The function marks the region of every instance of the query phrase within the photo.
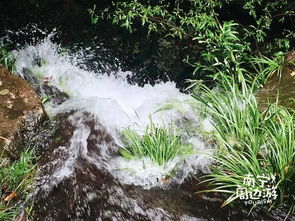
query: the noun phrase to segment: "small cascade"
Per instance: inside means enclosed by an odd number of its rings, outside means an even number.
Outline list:
[[[210,144],[198,131],[211,132],[213,128],[210,119],[204,119],[200,113],[198,105],[189,94],[181,93],[176,87],[174,82],[159,82],[154,85],[146,84],[142,87],[128,82],[128,77],[132,76],[132,72],[94,70],[93,65],[87,66],[87,57],[92,63],[95,56],[90,54],[91,50],[80,50],[76,53],[66,50],[51,40],[53,34],[44,39],[14,51],[16,58],[16,73],[26,79],[39,94],[50,119],[54,125],[51,138],[42,152],[38,165],[39,169],[34,191],[31,197],[34,201],[34,220],[60,220],[61,216],[65,220],[193,220],[216,219],[226,220],[230,217],[234,219],[240,219],[246,216],[238,206],[236,209],[220,208],[222,201],[216,194],[203,195],[194,193],[205,188],[199,185],[198,175],[209,171],[210,160],[206,155],[214,148],[214,144]],[[122,141],[122,131],[127,128],[134,130],[141,134],[150,123],[152,118],[153,123],[160,127],[164,127],[172,124],[179,129],[182,140],[192,146],[194,152],[186,156],[178,155],[164,166],[157,165],[147,158],[128,160],[120,155],[119,150],[124,145]]]
[[[202,122],[197,109],[190,104],[190,95],[180,93],[173,82],[160,82],[155,85],[146,85],[142,87],[127,82],[126,76],[133,74],[129,72],[121,72],[110,74],[105,74],[80,68],[81,50],[77,56],[61,52],[61,47],[51,41],[50,36],[37,44],[28,46],[15,52],[17,59],[16,72],[28,80],[43,98],[47,112],[52,116],[60,114],[73,112],[71,124],[78,127],[71,138],[71,145],[67,150],[71,156],[64,162],[65,165],[59,168],[58,177],[62,175],[66,176],[71,172],[70,167],[74,167],[78,149],[80,144],[87,148],[87,140],[89,136],[89,128],[76,119],[76,114],[81,116],[85,113],[92,115],[95,120],[95,127],[102,127],[114,141],[114,146],[102,146],[98,144],[96,148],[105,153],[101,158],[108,163],[93,162],[99,167],[107,170],[122,183],[139,185],[149,189],[155,186],[161,186],[166,175],[175,169],[174,181],[180,183],[192,172],[196,169],[204,169],[209,160],[196,152],[206,150],[206,145],[198,135],[186,136],[187,142],[191,143],[196,153],[186,158],[182,157],[177,157],[165,166],[157,166],[150,159],[127,160],[118,154],[113,157],[108,156],[109,148],[118,153],[118,147],[123,145],[120,139],[121,130],[128,127],[140,132],[150,123],[150,118],[158,125],[167,125],[173,123],[183,128],[185,124],[200,125],[204,123],[208,130],[212,127],[207,120]],[[175,102],[182,105],[181,112],[176,107],[159,111],[163,106]]]

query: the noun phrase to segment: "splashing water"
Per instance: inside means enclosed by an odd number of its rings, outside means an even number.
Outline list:
[[[73,173],[73,168],[76,162],[77,148],[87,151],[87,138],[90,134],[88,126],[78,119],[84,118],[81,113],[88,113],[94,115],[96,127],[103,127],[111,136],[114,140],[115,145],[100,145],[96,147],[103,153],[101,159],[95,159],[85,155],[86,159],[99,167],[107,170],[122,183],[139,185],[148,188],[164,185],[164,178],[173,170],[173,181],[180,183],[193,171],[206,168],[209,162],[207,158],[197,153],[191,155],[185,159],[179,156],[168,163],[165,167],[157,166],[148,159],[136,160],[127,160],[118,155],[112,157],[109,153],[109,148],[116,152],[122,144],[120,140],[120,133],[124,128],[128,127],[141,132],[150,123],[149,116],[151,116],[155,124],[166,125],[173,122],[180,127],[184,127],[184,120],[193,125],[202,125],[203,129],[213,130],[208,119],[202,120],[194,108],[187,101],[191,99],[189,95],[180,93],[173,82],[159,83],[142,87],[129,84],[125,78],[133,73],[120,71],[109,75],[87,70],[87,67],[81,68],[81,56],[81,50],[77,56],[70,55],[59,46],[51,41],[49,36],[43,41],[14,52],[17,57],[16,72],[23,77],[26,70],[30,70],[30,74],[37,78],[41,82],[45,80],[50,85],[69,95],[69,99],[61,104],[50,103],[45,106],[47,112],[54,116],[60,113],[68,113],[75,110],[71,122],[78,127],[73,134],[70,147],[66,150],[69,157],[65,159],[54,173],[52,180],[52,185]],[[199,136],[187,136],[187,142],[191,143],[196,151],[204,151],[208,148]],[[176,100],[182,104],[182,112],[176,108],[167,110],[158,111],[163,105]],[[65,151],[63,147],[58,147],[59,151]],[[88,53],[85,57],[91,57]]]

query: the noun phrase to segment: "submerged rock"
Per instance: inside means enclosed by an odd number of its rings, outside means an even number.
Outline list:
[[[10,157],[15,158],[19,155],[21,149],[26,147],[30,140],[34,138],[37,129],[46,116],[39,98],[35,92],[25,80],[8,72],[4,67],[0,65],[0,139],[0,151],[5,149]]]
[[[123,184],[106,169],[107,161],[118,154],[115,148],[116,144],[105,128],[99,124],[94,116],[85,112],[81,113],[73,111],[69,113],[57,116],[60,120],[55,137],[47,150],[40,159],[39,163],[40,171],[37,179],[36,190],[33,195],[34,203],[33,213],[35,214],[34,220],[186,220],[249,220],[262,219],[271,220],[272,218],[255,213],[248,217],[242,207],[228,208],[219,208],[223,201],[217,194],[194,194],[205,187],[198,186],[198,178],[190,178],[180,185],[172,184],[165,188],[153,188],[148,190],[138,186]]]

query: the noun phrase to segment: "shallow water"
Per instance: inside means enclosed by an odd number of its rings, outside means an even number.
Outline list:
[[[257,92],[256,97],[261,106],[264,107],[268,105],[266,104],[273,103],[277,103],[280,105],[295,109],[295,89],[294,91],[295,83],[295,71],[294,66],[289,65],[291,66],[287,66],[284,71],[281,77],[276,75],[271,76],[267,83]]]

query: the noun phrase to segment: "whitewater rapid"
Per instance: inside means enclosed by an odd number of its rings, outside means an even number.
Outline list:
[[[126,76],[133,73],[120,71],[112,74],[101,73],[100,70],[95,71],[87,69],[87,65],[81,67],[81,60],[90,55],[85,53],[85,57],[81,56],[81,50],[78,55],[68,53],[59,45],[51,41],[50,36],[35,44],[26,46],[13,52],[17,59],[16,64],[16,73],[24,77],[26,70],[30,70],[30,73],[42,83],[45,82],[50,85],[69,95],[69,99],[59,105],[51,102],[45,104],[45,109],[51,117],[61,113],[67,113],[74,111],[75,113],[71,120],[78,128],[73,135],[70,148],[58,147],[62,151],[68,151],[70,157],[64,161],[55,173],[55,183],[65,177],[71,176],[75,163],[75,158],[78,144],[86,149],[90,128],[79,119],[83,118],[82,113],[86,112],[94,116],[97,127],[103,127],[114,139],[116,145],[101,145],[96,148],[106,148],[102,150],[104,159],[96,162],[89,157],[98,167],[102,167],[108,171],[123,184],[130,184],[139,185],[145,188],[165,185],[163,181],[172,170],[177,171],[170,181],[181,183],[189,174],[202,169],[206,170],[207,166],[210,162],[201,152],[208,152],[208,147],[201,135],[191,129],[190,133],[183,135],[187,142],[192,144],[195,153],[186,158],[179,156],[168,163],[165,167],[157,166],[148,159],[134,160],[128,160],[118,155],[114,157],[110,156],[108,147],[117,152],[119,147],[123,145],[120,139],[120,134],[124,128],[130,127],[141,133],[150,122],[150,116],[155,124],[164,126],[173,123],[181,129],[186,129],[187,125],[207,131],[212,131],[212,125],[208,119],[202,119],[190,95],[181,93],[176,87],[175,82],[160,82],[152,86],[147,84],[143,87],[128,83]],[[168,104],[172,107],[168,109],[162,108]],[[177,104],[174,108],[172,104]]]

